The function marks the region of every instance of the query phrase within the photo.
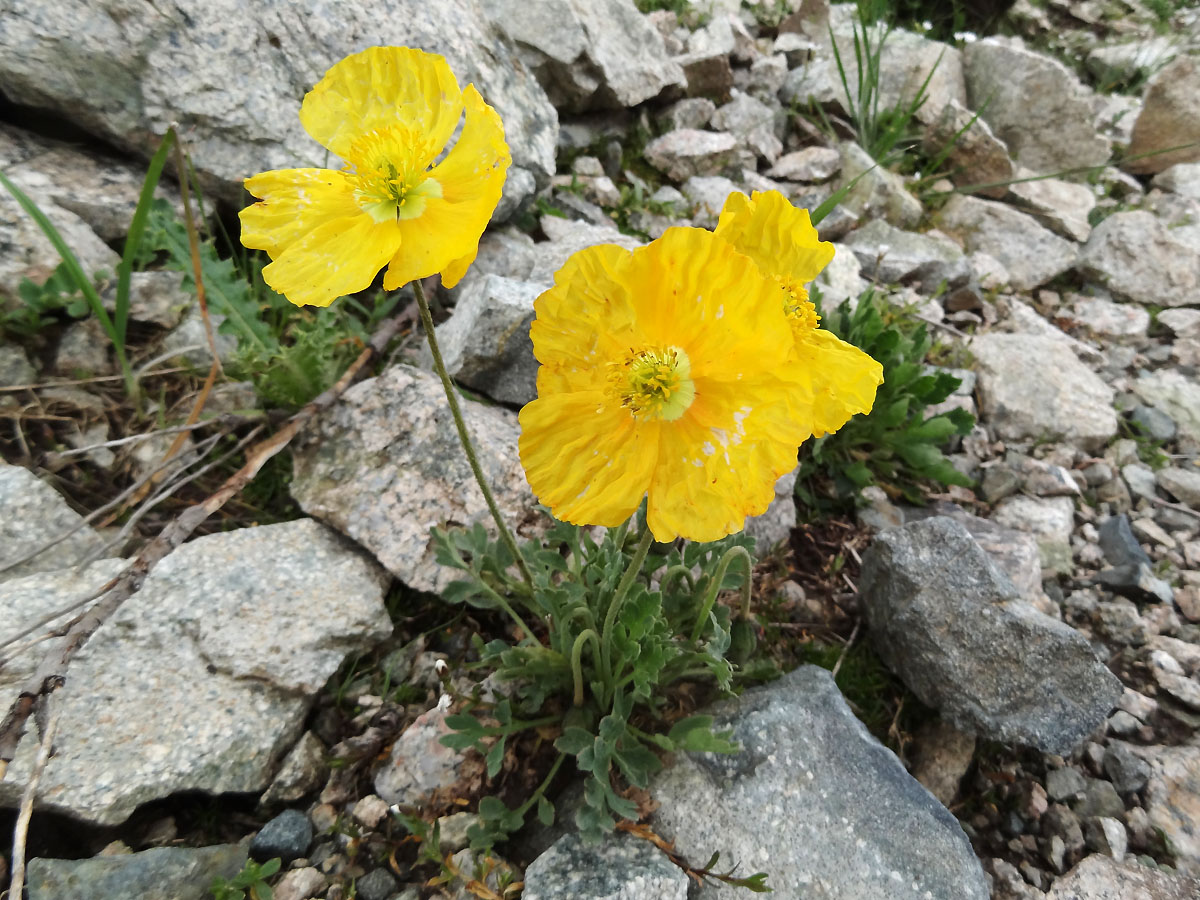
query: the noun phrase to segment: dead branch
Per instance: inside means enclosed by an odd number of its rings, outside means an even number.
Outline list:
[[[59,705],[55,705],[48,714],[46,724],[42,731],[40,745],[29,780],[23,792],[15,825],[12,849],[12,876],[8,896],[20,900],[24,886],[26,846],[29,825],[31,820],[37,785],[53,751],[53,741],[57,729],[60,712]],[[47,696],[43,702],[48,705],[51,699]]]
[[[269,460],[286,447],[304,425],[336,402],[403,326],[411,320],[411,314],[405,310],[386,320],[374,334],[368,344],[336,383],[293,415],[277,433],[249,449],[246,463],[205,500],[184,510],[161,531],[138,555],[109,592],[85,612],[68,632],[62,644],[44,656],[36,671],[24,685],[0,726],[0,781],[4,778],[24,732],[24,727],[39,697],[50,697],[64,684],[68,663],[97,629],[131,596],[139,590],[154,567],[188,538],[192,532],[245,487]]]

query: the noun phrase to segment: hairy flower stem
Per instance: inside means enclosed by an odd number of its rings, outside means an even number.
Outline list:
[[[633,583],[640,572],[654,538],[647,522],[642,528],[639,540],[630,563],[617,587],[606,613],[603,626],[601,644],[602,668],[609,691],[613,690],[613,674],[611,666],[611,652],[612,632],[619,612]]]
[[[593,646],[593,652],[599,662],[600,656],[599,639],[594,629],[588,628],[578,635],[573,644],[571,654],[571,664],[574,686],[573,704],[577,707],[582,706],[584,701],[584,685],[583,681],[581,659],[583,647],[586,640],[590,639]]]
[[[421,320],[433,358],[434,367],[440,378],[459,437],[475,478],[496,524],[501,538],[512,554],[524,580],[532,593],[534,588],[532,575],[512,533],[507,526],[500,511],[480,465],[459,406],[455,390],[447,371],[436,339],[434,325],[426,297],[419,279],[411,283],[416,298]]]
[[[741,607],[743,617],[748,617],[753,566],[753,560],[749,552],[743,547],[738,546],[728,549],[720,560],[693,629],[691,639],[694,644],[699,638],[708,619],[730,564],[736,559],[744,561],[746,569],[746,579],[741,590],[742,603]]]

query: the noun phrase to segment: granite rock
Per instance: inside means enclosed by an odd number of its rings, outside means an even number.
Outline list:
[[[1183,242],[1159,218],[1144,210],[1113,213],[1095,228],[1080,256],[1079,268],[1088,278],[1093,279],[1121,298],[1144,304],[1172,307],[1200,304],[1200,250]]]
[[[296,742],[311,700],[351,652],[366,648],[392,631],[382,600],[386,581],[379,567],[330,530],[310,519],[207,535],[184,544],[158,564],[138,591],[101,627],[71,663],[62,697],[58,747],[39,784],[37,807],[103,825],[119,824],[141,803],[181,791],[256,792],[266,788],[277,760]],[[36,615],[65,606],[84,582],[74,572],[32,575],[0,587],[0,607]],[[9,776],[0,783],[0,805],[16,805],[29,772],[37,743],[27,739],[21,742]],[[85,573],[91,588],[103,584],[119,561],[110,561]],[[7,670],[0,674],[0,700],[4,701],[25,673]],[[10,617],[0,625],[0,641],[17,626]],[[337,607],[329,602],[330,585],[337,585]]]
[[[864,556],[860,590],[877,652],[919,698],[957,728],[997,740],[1025,744],[1066,755],[1106,718],[1122,694],[1122,684],[1095,656],[1087,641],[1076,630],[1039,612],[1021,598],[1008,578],[998,571],[960,523],[944,517],[936,517],[879,534]]]
[[[1128,171],[1140,174],[1158,173],[1178,163],[1200,161],[1200,62],[1192,56],[1181,56],[1158,72],[1151,80],[1146,90],[1142,106],[1135,121],[1124,167]],[[1181,148],[1165,153],[1154,153],[1168,148]]]
[[[701,860],[720,850],[723,860],[738,861],[746,871],[767,871],[776,895],[833,898],[885,897],[897,899],[987,900],[986,878],[959,824],[855,718],[826,670],[804,665],[769,685],[754,688],[711,709],[718,728],[730,728],[743,749],[735,754],[682,754],[650,786],[659,807],[651,822],[655,830]],[[693,896],[705,900],[726,895],[715,886],[704,885]]]
[[[240,844],[225,844],[199,848],[179,847],[160,847],[129,854],[103,855],[88,859],[59,859],[35,858],[29,861],[27,887],[30,900],[97,900],[101,898],[137,898],[141,900],[211,900],[209,888],[214,878],[232,879],[243,867],[247,859],[247,848]]]
[[[1046,900],[1190,900],[1200,894],[1200,879],[1143,865],[1135,861],[1121,862],[1102,855],[1093,855],[1087,857],[1055,882],[1046,896]]]
[[[669,900],[687,900],[689,882],[688,877],[661,852],[646,842],[619,832],[594,845],[584,844],[576,833],[563,836],[529,865],[525,872],[525,887],[522,896],[527,900]]]
[[[69,507],[64,498],[48,484],[23,467],[0,463],[0,508],[5,512],[0,518],[0,582],[34,573],[62,569],[81,561],[94,552],[100,552],[104,542],[90,525],[83,524],[81,516]],[[76,528],[70,536],[23,562],[17,561]]]

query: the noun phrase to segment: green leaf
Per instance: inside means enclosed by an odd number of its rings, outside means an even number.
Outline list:
[[[594,736],[586,730],[576,726],[566,728],[561,736],[555,740],[554,745],[559,752],[572,756],[577,756],[586,749],[590,749],[594,742]]]
[[[506,738],[502,734],[485,756],[487,774],[489,778],[494,778],[499,772],[502,766],[505,752],[505,748]]]
[[[552,803],[543,796],[539,798],[537,806],[537,817],[541,824],[548,827],[554,824],[555,816],[555,809]]]

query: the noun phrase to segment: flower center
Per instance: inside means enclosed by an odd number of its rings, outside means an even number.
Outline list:
[[[690,375],[690,362],[686,353],[676,346],[663,349],[650,349],[634,353],[621,363],[615,363],[610,378],[622,405],[635,417],[644,419],[655,418],[670,422],[680,418],[693,402],[696,389]]]
[[[819,317],[805,287],[798,283],[785,279],[782,283],[783,295],[783,308],[793,332],[810,331],[818,327]]]
[[[365,134],[356,141],[347,153],[347,169],[355,186],[356,197],[361,207],[376,222],[414,218],[424,213],[427,199],[443,197],[441,184],[427,174],[429,165],[437,155],[437,150],[419,131],[401,126],[393,126]]]

